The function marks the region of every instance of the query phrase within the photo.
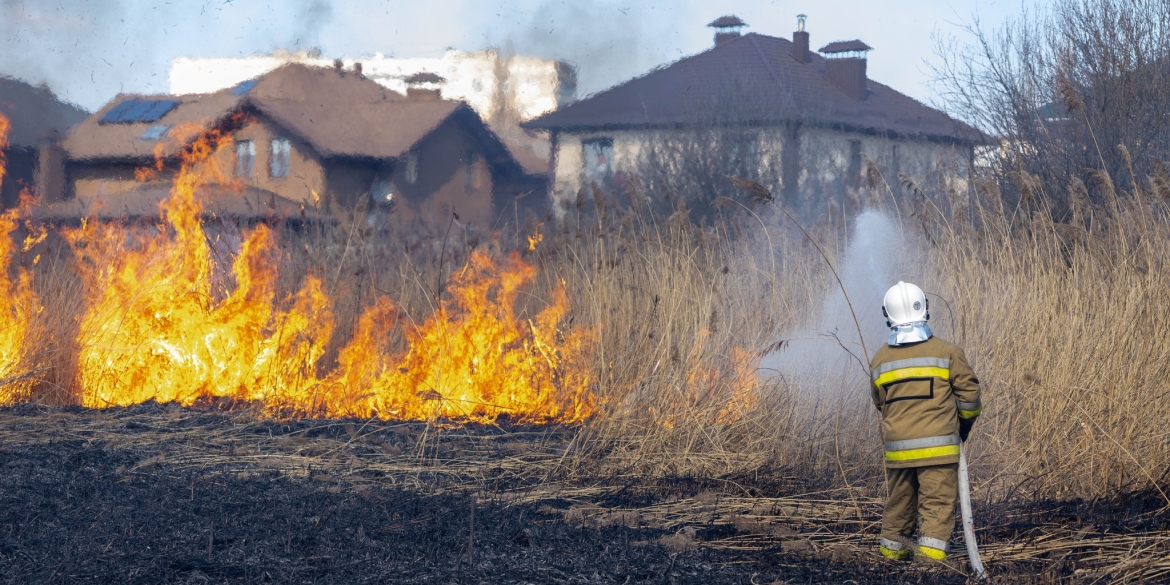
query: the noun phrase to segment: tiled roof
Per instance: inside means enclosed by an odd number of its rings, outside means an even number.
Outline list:
[[[651,72],[526,123],[525,127],[564,131],[621,128],[680,127],[702,122],[765,124],[798,121],[865,132],[873,132],[959,143],[985,142],[986,137],[972,127],[871,79],[866,100],[855,100],[825,78],[825,58],[812,53],[810,63],[801,63],[792,56],[792,43],[785,39],[751,33]]]

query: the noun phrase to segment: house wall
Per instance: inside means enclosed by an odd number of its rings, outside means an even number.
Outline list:
[[[36,191],[42,202],[58,202],[63,200],[67,191],[65,166],[66,154],[57,141],[43,143],[39,146],[36,173]]]
[[[455,212],[463,223],[489,228],[494,221],[493,182],[491,171],[479,143],[454,120],[449,120],[416,145],[411,152],[399,158],[388,175],[393,194],[392,213],[400,220],[418,220],[447,223]]]
[[[856,207],[866,186],[864,154],[875,162],[893,192],[901,193],[897,174],[902,171],[922,184],[936,180],[940,158],[956,151],[964,160],[970,157],[971,147],[954,147],[933,142],[811,127],[778,126],[759,130],[730,129],[722,131],[660,130],[626,130],[562,133],[557,134],[550,195],[557,210],[572,203],[581,189],[589,186],[586,176],[584,146],[589,140],[612,140],[612,164],[614,173],[631,172],[646,176],[651,157],[658,173],[670,168],[676,174],[700,172],[697,167],[713,177],[745,171],[747,177],[756,179],[791,204],[815,213],[826,211],[830,202]],[[753,163],[745,170],[735,154],[717,144],[725,136],[734,136]],[[663,144],[679,144],[699,140],[698,146],[663,148]],[[663,151],[674,154],[674,160],[664,162]],[[698,177],[689,184],[702,186],[702,177]]]
[[[920,183],[934,183],[938,176],[940,158],[954,150],[952,146],[928,141],[846,132],[817,128],[805,128],[800,131],[799,174],[796,201],[790,202],[801,208],[815,212],[827,211],[827,205],[836,197],[839,206],[843,203],[849,208],[859,207],[863,191],[868,189],[866,179],[866,162],[859,155],[863,154],[874,161],[891,191],[900,198],[904,191],[898,178],[899,173],[904,173]],[[968,146],[964,152],[971,152]]]
[[[240,189],[242,196],[273,193],[285,199],[311,207],[315,205],[325,208],[329,203],[324,170],[315,152],[304,142],[282,131],[279,127],[263,117],[254,117],[232,135],[232,139],[208,160],[196,166],[192,171],[202,175],[211,183],[231,184]],[[65,199],[78,199],[77,203],[86,210],[101,205],[103,201],[130,201],[125,197],[146,188],[153,190],[166,189],[173,179],[174,169],[169,169],[146,185],[135,177],[139,169],[149,166],[149,159],[140,161],[67,161]],[[272,177],[269,166],[271,154],[270,148],[272,139],[288,139],[290,144],[288,175],[283,177]],[[235,176],[236,160],[235,142],[251,140],[256,148],[252,177]],[[152,144],[143,140],[145,152],[153,148]],[[149,211],[134,209],[134,213]]]
[[[135,172],[146,165],[124,162],[105,162],[71,161],[66,163],[67,184],[66,199],[76,199],[82,203],[88,205],[96,203],[107,196],[131,191],[142,185],[135,177]]]
[[[31,190],[35,185],[35,176],[37,156],[37,149],[17,147],[14,146],[2,151],[3,159],[0,164],[5,170],[0,176],[0,203],[4,209],[15,207],[19,202],[20,193],[27,188]]]
[[[330,205],[342,209],[351,209],[357,206],[361,197],[371,194],[376,179],[388,175],[393,164],[357,159],[328,159],[323,164],[326,185],[325,189]]]
[[[331,204],[324,168],[316,152],[307,144],[288,133],[262,115],[256,115],[232,135],[234,142],[252,140],[256,150],[252,178],[235,176],[235,149],[233,143],[216,153],[215,165],[227,180],[238,182],[246,190],[263,190],[308,206],[327,206]],[[290,144],[288,176],[275,177],[270,173],[271,141],[276,139],[288,139]]]

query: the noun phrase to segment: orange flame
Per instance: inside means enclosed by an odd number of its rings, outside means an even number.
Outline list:
[[[17,246],[12,236],[19,226],[20,208],[5,211],[0,216],[0,308],[0,356],[0,403],[5,404],[26,398],[34,382],[27,376],[30,341],[31,321],[40,308],[39,300],[31,288],[31,273],[20,267],[15,282],[10,277]],[[7,137],[10,121],[0,114],[0,186],[6,173],[6,162],[4,155],[8,145]]]
[[[67,234],[76,249],[93,253],[93,263],[81,265],[90,303],[79,325],[79,367],[84,406],[97,407],[134,404],[148,400],[175,401],[188,405],[201,397],[225,396],[248,400],[264,400],[275,388],[297,387],[312,370],[289,366],[300,360],[311,366],[323,352],[324,341],[307,343],[305,336],[323,333],[326,340],[331,329],[331,318],[308,319],[275,310],[274,285],[277,270],[272,232],[263,226],[249,234],[232,269],[238,286],[224,300],[215,301],[211,283],[212,257],[201,222],[202,209],[194,194],[207,178],[221,178],[212,156],[227,146],[227,140],[215,132],[199,137],[185,154],[170,198],[162,204],[165,222],[155,234],[131,243],[122,227],[90,221]],[[294,303],[294,309],[321,311],[327,305],[318,283],[310,278]],[[296,334],[289,336],[283,327],[295,322]]]
[[[543,225],[543,223],[541,223],[536,226],[534,233],[531,235],[527,236],[528,246],[528,251],[535,251],[537,247],[543,240],[543,235],[540,229]]]
[[[250,231],[233,266],[236,289],[217,302],[211,283],[213,262],[195,193],[205,181],[225,182],[214,163],[229,139],[215,132],[202,135],[186,151],[157,232],[130,242],[124,228],[89,222],[67,234],[77,251],[91,256],[92,264],[82,264],[89,305],[81,321],[79,367],[85,407],[104,407],[154,400],[190,404],[204,397],[228,397],[264,403],[272,413],[298,413],[316,416],[374,416],[397,419],[451,419],[490,422],[501,416],[535,422],[578,422],[595,412],[585,377],[574,364],[588,333],[563,331],[557,328],[569,309],[564,286],[556,288],[552,304],[527,321],[515,314],[516,295],[535,277],[536,269],[512,255],[501,270],[486,254],[473,253],[464,271],[449,287],[450,296],[420,327],[404,329],[409,346],[400,356],[384,353],[382,343],[398,327],[398,311],[391,301],[381,298],[361,316],[351,340],[339,351],[336,370],[321,376],[316,369],[334,330],[331,303],[317,278],[306,276],[302,289],[290,299],[277,299],[274,291],[279,268],[275,237],[266,226]],[[158,165],[148,173],[162,173]]]
[[[442,303],[434,315],[416,329],[406,328],[409,347],[405,354],[388,360],[377,355],[376,339],[385,337],[394,324],[395,307],[384,299],[363,315],[353,340],[340,353],[338,371],[326,381],[336,404],[330,411],[397,419],[451,418],[492,422],[502,415],[533,422],[571,422],[583,420],[595,412],[594,400],[587,388],[587,378],[575,368],[571,358],[580,354],[585,334],[563,332],[557,327],[568,311],[568,298],[562,286],[555,290],[553,303],[527,322],[516,317],[513,307],[519,290],[533,279],[537,271],[513,253],[502,271],[485,253],[472,252],[465,275],[456,277],[450,289],[453,300]]]

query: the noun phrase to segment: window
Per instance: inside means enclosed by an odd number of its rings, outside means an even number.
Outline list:
[[[274,178],[285,177],[289,174],[290,160],[290,142],[286,139],[275,139],[271,141],[269,156],[269,175]]]
[[[613,176],[613,140],[608,138],[600,138],[582,141],[585,178],[587,182],[595,182],[603,184],[611,180]]]
[[[405,178],[408,183],[413,184],[418,182],[418,165],[419,163],[417,153],[412,152],[407,155],[405,163]]]
[[[235,162],[235,173],[237,177],[246,178],[252,178],[254,171],[255,147],[253,141],[248,140],[244,141],[237,141],[235,144],[236,161]]]

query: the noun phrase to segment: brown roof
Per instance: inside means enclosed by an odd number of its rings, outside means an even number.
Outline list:
[[[208,127],[218,124],[240,106],[242,99],[226,90],[213,94],[193,96],[120,96],[73,128],[61,143],[68,156],[75,159],[125,159],[144,160],[153,158],[159,141],[139,139],[148,130],[155,125],[172,126],[181,123],[197,124]],[[147,99],[175,98],[181,102],[156,122],[107,124],[99,122],[103,116],[123,101],[136,98]],[[181,146],[169,140],[163,153],[168,156],[176,153]]]
[[[44,87],[36,87],[22,81],[0,75],[0,114],[9,119],[11,125],[8,135],[8,142],[13,145],[23,147],[36,147],[41,139],[58,139],[71,127],[85,119],[88,113],[77,106],[60,101],[51,91]]]
[[[385,159],[400,157],[456,111],[469,108],[461,102],[437,100],[403,101],[339,105],[321,101],[305,101],[277,98],[256,98],[250,101],[256,108],[304,139],[323,156],[347,156]]]
[[[987,140],[979,131],[878,82],[868,79],[869,94],[865,100],[854,99],[825,79],[825,58],[812,53],[809,63],[801,63],[792,57],[792,43],[785,39],[750,33],[696,55],[691,56],[523,124],[527,127],[564,131],[623,128],[680,127],[713,119],[726,123],[771,124],[794,120],[857,131],[883,133],[961,143],[977,143]]]
[[[747,24],[738,17],[734,15],[725,15],[713,21],[707,25],[708,27],[719,28],[726,28],[747,26]]]
[[[373,81],[354,74],[329,68],[316,68],[291,63],[252,81],[210,94],[175,96],[121,96],[73,129],[62,144],[71,159],[152,159],[158,141],[143,138],[144,133],[156,126],[171,126],[187,123],[207,127],[219,125],[238,112],[254,108],[304,140],[323,157],[360,157],[382,159],[399,157],[443,122],[454,116],[476,116],[464,102],[441,100],[411,100],[385,88]],[[102,117],[128,99],[174,99],[180,103],[156,121],[127,123],[103,123]],[[174,155],[183,145],[171,141],[165,144],[164,156]]]
[[[859,40],[850,40],[848,41],[834,41],[820,48],[818,52],[825,54],[830,54],[844,52],[869,51],[873,49],[865,43]]]

